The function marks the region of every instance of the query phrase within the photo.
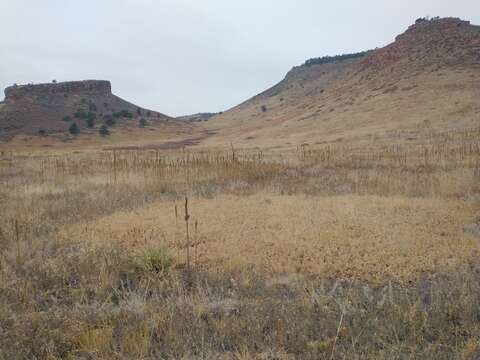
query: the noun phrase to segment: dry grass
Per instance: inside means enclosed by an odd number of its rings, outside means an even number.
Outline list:
[[[346,359],[477,359],[480,353],[478,237],[474,230],[480,221],[480,141],[473,131],[453,131],[445,141],[433,134],[430,146],[379,146],[373,142],[360,149],[346,146],[304,147],[287,152],[230,149],[226,151],[90,151],[35,153],[2,153],[0,159],[0,281],[0,358],[17,359],[174,359]],[[189,200],[189,236],[187,241],[183,208],[186,195]],[[190,243],[190,266],[186,266],[186,243]]]
[[[378,144],[426,145],[428,134],[460,130],[478,126],[478,114],[480,110],[477,100],[480,94],[479,84],[480,72],[477,68],[458,68],[425,71],[415,74],[405,75],[397,79],[386,76],[374,82],[349,76],[324,83],[325,76],[309,81],[298,79],[280,93],[272,96],[255,98],[217,116],[207,122],[206,127],[211,130],[217,131],[219,135],[208,139],[206,143],[210,146],[226,146],[231,140],[237,147],[291,148],[298,144],[307,143],[314,146],[341,142],[358,146],[365,146],[374,141]],[[385,94],[389,80],[398,90]],[[260,108],[267,105],[268,111],[263,113]]]
[[[308,275],[321,275],[329,278],[352,279],[369,281],[402,280],[414,280],[422,275],[445,273],[479,256],[480,243],[474,236],[464,233],[463,225],[473,222],[480,209],[478,205],[455,200],[367,196],[342,196],[326,197],[295,195],[287,196],[256,194],[248,197],[230,196],[219,196],[214,199],[199,199],[190,201],[191,215],[199,223],[200,235],[198,241],[199,261],[203,269],[252,265],[266,270],[270,273],[300,273]],[[179,262],[184,262],[184,229],[180,234],[175,226],[174,201],[166,202],[162,201],[139,210],[120,212],[85,224],[69,226],[60,231],[59,236],[66,239],[83,239],[98,243],[119,244],[137,250],[143,247],[165,243],[180,255]]]

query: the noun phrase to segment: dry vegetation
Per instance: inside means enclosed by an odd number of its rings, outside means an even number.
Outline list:
[[[0,280],[0,359],[406,359],[477,359],[480,355],[480,267],[478,262],[480,234],[480,145],[478,128],[434,136],[423,146],[396,145],[355,148],[340,145],[314,148],[303,146],[294,151],[227,150],[161,151],[78,151],[67,153],[2,153],[0,159]],[[185,195],[189,213],[185,217]]]

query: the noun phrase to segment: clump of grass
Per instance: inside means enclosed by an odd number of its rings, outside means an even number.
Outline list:
[[[158,247],[148,248],[134,258],[134,263],[137,269],[145,273],[166,274],[170,271],[174,264],[174,259],[166,248],[162,246]]]

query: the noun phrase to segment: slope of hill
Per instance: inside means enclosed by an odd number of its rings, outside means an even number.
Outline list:
[[[286,147],[304,144],[320,144],[345,141],[356,143],[374,140],[380,143],[423,142],[429,133],[476,127],[480,126],[480,27],[455,18],[429,20],[420,19],[403,34],[398,36],[393,43],[385,47],[336,61],[315,63],[311,61],[301,66],[293,68],[281,82],[268,90],[210,120],[206,126],[220,135],[207,140],[209,145],[220,145],[232,141],[239,146],[257,146]]]
[[[70,126],[75,123],[80,130],[99,127],[103,124],[110,126],[114,125],[118,128],[132,126],[138,127],[140,119],[144,119],[143,124],[164,122],[173,119],[163,114],[139,107],[120,98],[112,93],[110,81],[88,80],[68,82],[43,84],[15,85],[5,89],[5,100],[0,105],[0,135],[4,140],[19,134],[44,134],[67,133]]]
[[[206,113],[196,113],[196,114],[181,116],[175,118],[178,120],[190,122],[196,122],[207,121],[214,116],[218,114],[216,113],[204,112]]]

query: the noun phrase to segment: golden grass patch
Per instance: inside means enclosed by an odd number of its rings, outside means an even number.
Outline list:
[[[399,280],[411,280],[421,275],[442,272],[460,265],[479,254],[479,239],[463,233],[463,225],[471,220],[479,210],[478,206],[451,199],[362,196],[309,197],[301,195],[287,196],[263,194],[244,197],[222,195],[214,199],[190,199],[191,221],[198,221],[198,238],[191,239],[192,249],[197,244],[199,266],[220,269],[225,266],[239,266],[251,264],[264,268],[271,272],[294,272],[325,277],[333,277],[372,280],[394,279]],[[183,220],[175,221],[175,202],[158,202],[145,208],[127,212],[119,212],[86,224],[69,226],[58,232],[61,237],[79,237],[96,242],[118,242],[134,250],[144,247],[162,243],[177,251],[180,261],[184,261],[185,234]]]

